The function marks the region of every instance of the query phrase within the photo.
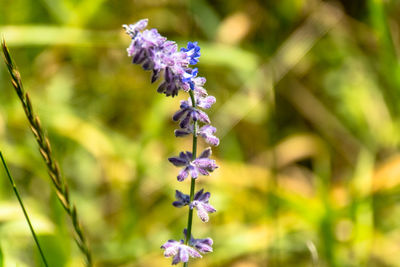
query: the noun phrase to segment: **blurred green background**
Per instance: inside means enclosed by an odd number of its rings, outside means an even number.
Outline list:
[[[285,0],[276,1],[256,0],[130,0],[0,0],[0,29],[21,72],[23,82],[49,136],[88,235],[97,266],[170,266],[170,259],[163,258],[160,246],[169,238],[180,239],[186,223],[187,209],[173,209],[174,189],[189,192],[189,181],[176,182],[177,169],[168,163],[167,158],[191,147],[191,138],[175,139],[172,132],[177,126],[171,118],[184,94],[172,99],[156,93],[157,84],[150,85],[150,73],[131,63],[125,52],[130,40],[120,26],[148,17],[150,28],[158,28],[161,34],[183,45],[188,41],[199,41],[202,54],[199,65],[200,75],[207,78],[206,89],[218,99],[209,114],[221,140],[220,146],[214,149],[214,156],[220,167],[212,176],[199,178],[197,188],[203,187],[212,193],[211,204],[218,210],[206,225],[195,218],[193,233],[198,238],[210,236],[214,239],[214,252],[189,266],[230,266],[237,267],[276,266],[400,266],[400,152],[400,0],[357,0],[353,1]],[[12,87],[4,63],[0,67],[0,148],[6,157],[51,266],[83,266],[83,259],[71,237],[70,223],[58,202],[20,104]],[[0,266],[40,266],[39,256],[5,173],[0,170]]]

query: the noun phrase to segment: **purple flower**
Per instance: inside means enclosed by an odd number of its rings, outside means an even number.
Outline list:
[[[141,35],[141,39],[142,47],[146,49],[153,48],[160,48],[163,43],[167,40],[167,38],[162,36],[158,33],[157,29],[152,29],[148,30],[144,30]]]
[[[131,38],[134,38],[138,32],[143,30],[143,29],[147,27],[148,21],[148,19],[141,19],[143,20],[139,20],[137,23],[133,24],[126,25],[125,23],[123,26],[123,28],[125,28],[127,34],[131,36]]]
[[[193,79],[197,76],[198,72],[198,68],[194,68],[194,69],[187,68],[183,74],[182,77],[182,87],[185,91],[194,90],[195,86]]]
[[[185,152],[181,152],[178,157],[172,157],[168,159],[174,165],[179,167],[184,166],[184,167],[179,173],[177,177],[178,181],[184,181],[190,174],[192,178],[197,178],[199,174],[204,175],[209,175],[209,172],[211,172],[218,168],[214,160],[209,159],[211,152],[211,148],[208,148],[202,152],[199,157],[192,161],[192,153],[187,151]]]
[[[190,202],[190,196],[183,193],[177,190],[176,189],[176,194],[175,196],[177,200],[172,203],[174,207],[182,207],[188,205],[189,205],[190,209],[194,209],[194,207],[197,211],[198,217],[204,222],[208,222],[209,218],[208,213],[212,213],[216,212],[216,209],[209,204],[210,193],[209,192],[203,193],[205,189],[201,189],[196,193],[192,202]]]
[[[189,102],[190,100],[188,101],[181,101],[180,110],[177,111],[173,116],[173,120],[176,121],[180,120],[180,124],[179,124],[181,128],[187,128],[191,120],[193,121],[197,121],[198,120],[204,123],[209,124],[210,120],[207,114],[204,112],[198,109],[193,107]]]
[[[187,151],[185,152],[181,152],[178,157],[172,157],[168,159],[170,162],[176,166],[185,166],[178,175],[177,177],[178,181],[182,181],[186,179],[187,178],[189,174],[194,178],[198,178],[198,172],[194,165],[193,165],[191,161],[192,159],[192,153]]]
[[[206,81],[206,78],[202,77],[195,77],[197,78],[193,78],[192,80],[194,84],[194,91],[197,96],[201,96],[203,97],[207,96],[207,92],[205,88],[203,87]]]
[[[159,86],[157,90],[159,93],[163,93],[167,96],[176,96],[181,88],[185,91],[194,90],[197,95],[207,96],[206,90],[202,87],[205,82],[205,78],[196,78],[198,72],[198,68],[192,69],[187,66],[196,64],[199,60],[200,54],[200,48],[196,42],[189,42],[186,48],[182,48],[179,52],[175,42],[169,41],[164,37],[160,35],[156,29],[144,30],[149,22],[146,18],[134,24],[127,25],[123,25],[127,34],[133,39],[127,50],[129,56],[131,56],[133,64],[141,64],[144,70],[152,70],[151,83],[155,82],[160,76],[160,72],[164,71],[164,80]]]
[[[165,249],[164,254],[165,257],[173,257],[172,265],[176,265],[180,262],[188,262],[189,260],[189,256],[193,257],[194,258],[200,258],[202,257],[200,253],[193,248],[184,244],[183,239],[179,242],[174,240],[169,240],[160,247],[163,249]]]
[[[212,213],[216,212],[216,209],[209,204],[210,193],[209,192],[203,193],[205,189],[202,189],[196,193],[194,197],[194,199],[189,205],[191,209],[196,208],[199,218],[204,222],[208,222],[209,218],[208,213]]]
[[[199,129],[197,133],[200,136],[204,138],[207,143],[214,146],[218,146],[219,144],[219,139],[213,134],[216,132],[216,128],[210,125],[205,125]]]
[[[181,48],[181,51],[186,53],[190,58],[190,65],[195,65],[199,61],[200,53],[200,48],[197,44],[197,42],[188,42],[187,48]]]
[[[173,73],[169,67],[168,66],[165,70],[164,75],[165,80],[159,86],[156,92],[163,93],[167,96],[171,96],[173,97],[177,95],[180,88],[180,80],[179,76],[173,74]]]
[[[128,56],[133,56],[132,62],[135,64],[142,64],[143,69],[148,70],[154,69],[159,70],[154,66],[156,65],[155,60],[156,56],[158,60],[159,56],[158,52],[162,47],[166,40],[166,38],[160,35],[156,29],[152,29],[150,30],[146,30],[142,32],[138,32],[133,36],[132,41],[128,49],[127,48]],[[157,62],[157,67],[159,67],[161,63]]]
[[[126,32],[132,39],[127,51],[134,64],[140,64],[144,70],[151,70],[151,83],[161,79],[157,92],[174,97],[181,90],[190,93],[190,99],[180,102],[180,108],[173,116],[173,121],[179,121],[180,129],[175,131],[176,137],[185,136],[191,133],[195,136],[202,136],[206,142],[212,145],[219,145],[219,140],[215,135],[216,129],[210,125],[210,120],[208,116],[202,109],[208,109],[216,102],[215,97],[209,95],[203,86],[207,80],[203,77],[197,77],[199,69],[188,66],[198,64],[200,55],[200,48],[196,42],[188,42],[187,47],[179,50],[176,43],[164,37],[155,29],[146,30],[148,19],[143,19],[134,24],[123,25]],[[196,159],[192,152],[180,152],[178,156],[169,158],[170,162],[176,166],[182,167],[177,177],[178,181],[183,181],[190,175],[192,179],[196,179],[199,175],[208,175],[218,167],[215,161],[210,158],[212,152],[210,148],[206,148]],[[161,247],[164,251],[164,257],[172,257],[172,264],[174,265],[180,262],[188,262],[190,257],[201,258],[201,253],[212,252],[213,240],[209,238],[201,239],[196,239],[191,236],[185,245],[184,241],[167,240]],[[193,185],[189,196],[176,189],[175,200],[172,204],[176,207],[189,206],[190,212],[191,217],[195,208],[199,217],[203,222],[209,221],[209,213],[216,212],[215,208],[209,204],[210,193],[201,189],[195,195]],[[198,125],[197,120],[205,125]],[[184,235],[188,234],[185,228]]]
[[[183,193],[177,190],[175,196],[177,200],[172,203],[174,207],[182,207],[188,205],[189,205],[190,201],[190,196]]]
[[[207,143],[214,146],[218,146],[219,144],[219,139],[213,134],[216,132],[216,128],[210,125],[205,125],[200,128],[196,131],[197,136],[200,136],[204,138]],[[190,124],[187,128],[179,129],[175,130],[174,133],[176,137],[183,137],[194,133],[192,124]]]
[[[198,68],[194,68],[194,69],[187,68],[183,74],[182,78],[182,82],[189,82],[194,78],[197,76],[198,72]]]
[[[208,158],[210,157],[212,152],[210,147],[209,147],[202,152],[199,157],[194,160],[193,163],[196,167],[199,173],[203,175],[209,175],[209,172],[213,172],[218,167],[216,164],[215,160],[212,160]]]
[[[207,96],[205,97],[196,97],[196,106],[200,107],[204,109],[209,109],[216,101],[215,97],[213,96]],[[190,102],[191,104],[191,101]]]
[[[197,239],[191,238],[190,243],[193,247],[197,248],[201,253],[206,253],[211,252],[213,251],[212,247],[213,243],[213,240],[210,238],[201,239]]]
[[[213,240],[210,238],[200,239],[196,239],[191,235],[189,242],[190,245],[196,248],[202,253],[206,253],[211,252],[213,251],[212,247],[213,243]],[[185,230],[183,231],[185,238],[187,235],[187,229],[183,229]]]

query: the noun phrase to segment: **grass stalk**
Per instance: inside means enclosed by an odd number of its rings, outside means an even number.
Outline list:
[[[12,187],[15,194],[18,200],[19,204],[20,205],[26,220],[28,224],[33,237],[42,259],[45,266],[48,267],[48,264],[45,257],[42,249],[40,245],[37,237],[30,220],[22,200],[18,191],[15,183],[14,180],[11,175],[4,158],[2,153],[0,150],[0,155],[2,163]]]
[[[11,78],[11,82],[20,100],[30,125],[39,147],[39,151],[45,162],[51,180],[54,186],[58,198],[62,206],[69,216],[73,226],[75,240],[81,252],[84,254],[86,262],[86,266],[93,266],[91,252],[88,246],[84,232],[80,222],[76,207],[70,200],[68,187],[64,178],[62,177],[58,162],[55,159],[52,153],[50,142],[41,125],[39,118],[35,113],[32,107],[31,101],[28,93],[24,91],[19,71],[17,69],[10,55],[4,39],[2,41],[2,48],[6,65],[7,65]]]

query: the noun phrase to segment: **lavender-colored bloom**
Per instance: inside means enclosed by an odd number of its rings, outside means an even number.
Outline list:
[[[157,29],[152,29],[148,30],[144,30],[141,35],[142,47],[146,49],[155,48],[159,48],[167,39],[167,38],[162,36],[158,33]]]
[[[206,253],[211,252],[213,251],[212,247],[213,243],[213,241],[211,238],[199,239],[193,239],[195,238],[191,239],[190,244],[194,247],[198,249],[201,253]]]
[[[206,95],[204,96],[199,96],[195,97],[196,105],[196,106],[204,109],[208,109],[216,102],[216,98],[214,96],[210,96]],[[191,106],[193,106],[191,98],[189,97],[188,99],[184,104]],[[181,106],[182,104],[184,102],[181,102]]]
[[[202,152],[199,157],[194,160],[193,163],[196,167],[199,173],[203,175],[209,175],[209,172],[213,172],[218,167],[216,164],[215,160],[212,160],[208,158],[210,157],[212,152],[210,147],[209,147]]]
[[[216,133],[216,128],[210,125],[204,125],[196,131],[197,136],[200,136],[204,138],[207,143],[214,146],[218,146],[219,144],[219,138],[214,135],[215,131]],[[187,128],[179,129],[175,129],[174,133],[176,137],[183,137],[194,133],[193,129],[194,127],[191,123]]]
[[[159,58],[158,52],[166,40],[166,38],[160,35],[156,29],[152,29],[150,30],[146,30],[142,32],[137,32],[133,38],[131,43],[128,49],[127,48],[128,55],[133,57],[132,62],[135,64],[142,64],[143,69],[148,70],[154,69],[159,70],[160,69],[155,68],[156,63],[155,62],[155,57]],[[156,66],[159,67],[160,63]]]
[[[173,97],[177,95],[180,88],[180,78],[172,73],[170,68],[168,67],[167,66],[164,73],[165,81],[161,83],[156,92],[163,93],[167,96],[171,96]]]
[[[199,129],[197,133],[200,136],[204,138],[207,143],[214,146],[218,146],[219,144],[219,139],[213,134],[216,132],[216,128],[210,125],[205,125]]]
[[[200,52],[200,48],[197,44],[197,42],[188,42],[187,48],[181,48],[181,51],[185,52],[190,58],[190,64],[193,65],[197,64],[198,60],[199,62]]]
[[[141,31],[146,28],[148,23],[148,19],[141,19],[143,20],[139,20],[137,23],[133,24],[126,25],[125,23],[123,26],[123,28],[125,28],[127,34],[131,36],[131,38],[134,38],[139,31]]]
[[[206,253],[211,252],[213,251],[212,247],[213,243],[213,240],[210,238],[200,239],[196,239],[191,235],[189,242],[190,245],[196,248],[202,253]],[[187,235],[187,229],[183,229],[185,230],[183,231],[185,238]]]
[[[216,101],[216,100],[214,96],[208,96],[204,97],[196,97],[196,105],[204,109],[209,109]]]
[[[210,120],[207,114],[204,112],[198,109],[193,107],[189,102],[190,101],[181,101],[180,110],[176,112],[173,116],[173,120],[176,121],[180,121],[180,124],[179,124],[181,128],[187,128],[191,120],[192,121],[196,121],[198,120],[204,123],[209,124]]]
[[[189,205],[190,201],[190,196],[183,193],[177,190],[175,196],[177,200],[172,203],[174,207],[182,207],[188,205]]]
[[[178,181],[183,181],[187,178],[189,174],[194,178],[198,178],[198,172],[194,165],[193,165],[191,161],[192,159],[192,153],[187,151],[185,152],[181,152],[178,157],[172,157],[168,159],[170,162],[176,166],[184,166],[184,167],[180,172],[177,177]]]
[[[207,92],[205,88],[203,87],[206,81],[206,78],[202,77],[195,77],[197,78],[193,78],[192,80],[194,84],[194,90],[193,90],[196,95],[199,96],[203,97],[207,96]]]
[[[148,19],[143,19],[134,24],[122,25],[132,40],[127,50],[134,64],[140,64],[144,70],[152,71],[151,80],[152,84],[159,79],[162,79],[157,91],[168,96],[176,96],[181,89],[190,93],[191,98],[185,101],[181,101],[180,108],[173,116],[173,121],[179,121],[180,129],[175,131],[176,137],[185,136],[189,134],[203,137],[207,143],[218,146],[219,140],[214,134],[216,130],[210,123],[209,117],[202,109],[209,109],[215,102],[215,97],[209,96],[203,86],[207,80],[203,77],[197,77],[199,69],[188,67],[198,63],[200,55],[200,48],[196,42],[188,42],[187,47],[179,50],[177,44],[160,35],[156,29],[147,30]],[[195,160],[191,152],[182,152],[176,157],[169,158],[170,162],[176,166],[183,167],[177,177],[178,181],[183,181],[190,175],[194,180],[200,175],[208,175],[218,167],[214,160],[210,160],[211,148],[206,148]],[[183,241],[169,240],[161,246],[166,257],[173,257],[172,261],[173,265],[183,262],[189,262],[189,257],[201,258],[201,253],[211,252],[213,242],[211,238],[196,239],[191,235],[187,246]],[[204,222],[209,221],[209,214],[217,211],[209,203],[210,194],[202,189],[193,196],[192,190],[193,202],[189,196],[177,190],[175,194],[176,199],[172,204],[176,207],[188,206],[191,210],[196,209],[199,217]],[[202,127],[198,126],[197,121],[204,123]],[[195,103],[190,102],[195,98]],[[191,225],[191,219],[187,222]],[[186,235],[186,228],[184,234]]]
[[[160,35],[156,29],[144,30],[146,28],[148,21],[146,18],[134,24],[127,25],[123,25],[128,35],[133,39],[127,51],[129,56],[131,56],[133,64],[141,64],[144,70],[152,70],[151,83],[155,82],[160,76],[160,72],[164,71],[164,80],[157,89],[158,92],[163,93],[167,96],[176,96],[181,88],[185,91],[193,90],[198,95],[208,95],[203,87],[205,80],[204,78],[196,77],[198,72],[197,68],[193,69],[189,68],[189,65],[194,65],[199,61],[200,53],[200,48],[196,42],[189,42],[186,48],[182,48],[179,52],[175,42],[169,41],[164,37]]]
[[[186,90],[184,91],[194,90],[195,86],[195,84],[193,80],[197,75],[198,73],[198,68],[194,68],[194,69],[187,68],[183,74],[182,77],[182,89]]]
[[[178,181],[184,181],[190,174],[192,178],[197,178],[199,174],[204,175],[209,175],[209,172],[211,172],[218,168],[214,160],[208,159],[211,154],[211,148],[208,148],[202,152],[199,157],[192,161],[192,153],[187,151],[185,152],[181,152],[178,157],[172,157],[168,159],[174,165],[179,167],[184,166],[184,167],[179,173],[177,177]]]
[[[160,247],[163,249],[165,249],[164,254],[165,257],[172,257],[173,255],[172,265],[176,265],[180,262],[188,262],[189,260],[189,256],[193,257],[194,258],[200,258],[202,257],[200,253],[193,248],[184,244],[183,239],[179,242],[174,240],[169,240]]]
[[[208,222],[209,218],[208,213],[212,213],[217,212],[215,208],[209,204],[210,193],[208,192],[204,193],[204,189],[201,189],[196,193],[192,202],[190,202],[190,196],[183,193],[177,190],[176,191],[176,195],[175,195],[177,200],[172,203],[174,207],[182,207],[188,205],[189,205],[190,209],[194,209],[195,208],[200,219],[204,222]]]
[[[189,206],[191,209],[196,208],[199,218],[204,222],[208,222],[209,218],[208,213],[212,213],[216,212],[216,209],[209,204],[210,192],[203,193],[205,189],[202,189],[196,193],[194,197],[194,199],[190,204]]]

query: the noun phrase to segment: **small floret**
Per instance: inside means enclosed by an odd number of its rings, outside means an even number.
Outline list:
[[[178,157],[172,157],[168,159],[174,165],[179,167],[184,166],[184,167],[179,173],[177,177],[178,181],[184,181],[189,175],[193,178],[198,178],[199,174],[204,175],[209,175],[209,173],[214,171],[218,167],[214,160],[209,159],[211,152],[211,148],[208,148],[202,152],[199,157],[192,161],[192,153],[187,151],[185,152],[181,152]]]
[[[172,265],[176,265],[180,262],[188,262],[189,260],[189,256],[195,258],[200,258],[202,257],[200,253],[193,248],[184,244],[183,240],[179,241],[180,242],[173,240],[169,240],[160,247],[163,249],[165,249],[164,254],[165,257],[173,257],[172,264]]]

